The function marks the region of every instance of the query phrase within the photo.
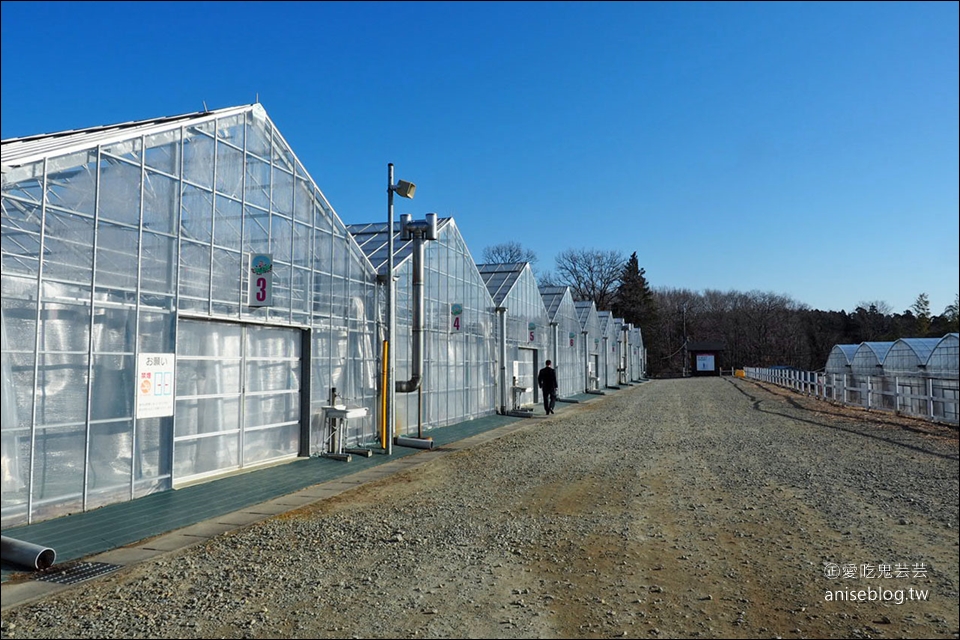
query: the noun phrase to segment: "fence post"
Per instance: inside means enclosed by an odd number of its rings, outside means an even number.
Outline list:
[[[899,376],[894,376],[895,388],[895,410],[897,414],[900,414],[901,408],[901,400],[899,380]]]
[[[934,408],[933,389],[932,378],[927,378],[926,383],[927,392],[928,414],[931,419],[935,418],[934,417]]]

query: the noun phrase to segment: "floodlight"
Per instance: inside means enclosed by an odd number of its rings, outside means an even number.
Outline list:
[[[392,189],[400,196],[404,198],[413,199],[416,188],[416,184],[402,180],[399,180],[397,184]]]

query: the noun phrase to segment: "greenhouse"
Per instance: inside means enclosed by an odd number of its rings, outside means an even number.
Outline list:
[[[878,376],[883,375],[883,361],[894,342],[864,342],[859,345],[851,359],[851,367],[850,372],[858,377],[865,376]]]
[[[569,397],[583,392],[583,377],[584,363],[580,325],[575,304],[569,287],[563,286],[539,287],[550,323],[551,335],[549,356],[557,373],[559,388],[559,397]]]
[[[418,436],[422,431],[495,413],[496,375],[496,318],[493,302],[453,218],[444,218],[436,221],[435,239],[424,242],[421,273],[423,302],[421,383],[414,391],[396,394],[396,434]],[[408,380],[414,376],[413,357],[414,277],[417,272],[415,239],[404,237],[401,224],[394,233],[395,271],[397,278],[397,338],[394,342],[397,380]],[[348,230],[384,278],[388,270],[388,224],[349,224]]]
[[[925,371],[927,375],[933,377],[958,379],[960,375],[960,333],[950,333],[941,338],[931,353],[926,363]]]
[[[341,437],[351,441],[375,440],[378,356],[377,273],[259,103],[235,108],[2,141],[2,326],[3,392],[2,423],[3,463],[2,508],[4,526],[22,524],[131,499],[193,482],[321,451],[329,445],[323,408],[333,401],[366,410]]]
[[[630,355],[629,368],[629,381],[639,381],[644,379],[646,375],[646,351],[643,340],[641,327],[630,325],[629,332]]]
[[[611,311],[597,311],[600,331],[600,368],[599,383],[601,388],[616,388],[618,383],[619,353],[620,347],[619,343],[621,336],[618,330],[617,321]]]
[[[643,379],[643,360],[645,352],[643,346],[643,336],[640,331],[640,327],[633,326],[633,323],[626,323],[626,346],[627,354],[624,374],[627,382],[636,382]]]
[[[852,360],[859,346],[856,344],[838,344],[833,347],[829,355],[824,369],[826,373],[839,374],[848,374],[852,372]]]
[[[924,375],[927,363],[931,354],[940,341],[940,338],[902,338],[894,341],[883,360],[883,375],[890,376],[920,376]]]
[[[584,391],[599,391],[601,378],[600,379],[601,336],[600,323],[595,303],[591,301],[576,301],[575,305],[581,329],[583,354],[586,365],[584,372]]]
[[[498,384],[497,405],[502,413],[521,410],[541,402],[537,381],[538,369],[544,366],[549,348],[549,323],[546,310],[530,265],[524,262],[501,264],[478,264],[477,267],[495,305],[497,317],[498,355]]]

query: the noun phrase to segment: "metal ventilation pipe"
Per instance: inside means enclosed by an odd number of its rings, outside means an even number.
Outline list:
[[[559,326],[557,322],[550,322],[550,326],[552,327],[552,363],[555,370],[559,370]]]
[[[507,388],[506,379],[507,375],[506,366],[506,307],[497,307],[499,342],[498,346],[499,350],[500,372],[499,380],[501,404],[500,411],[500,415],[506,415],[507,409]]]
[[[408,393],[418,390],[422,381],[424,333],[424,244],[426,240],[436,240],[437,234],[436,213],[428,213],[424,221],[412,222],[410,213],[400,215],[402,240],[413,240],[413,248],[412,301],[413,305],[412,324],[411,379],[404,381],[395,381],[395,392]]]
[[[611,386],[609,385],[608,366],[608,336],[603,336],[603,362],[604,372],[603,376],[604,384],[603,382],[605,388]]]
[[[582,343],[583,347],[583,386],[584,392],[590,391],[589,372],[589,356],[588,333],[587,331],[581,331],[583,339]]]
[[[36,570],[43,570],[53,565],[56,558],[56,553],[54,549],[5,536],[1,536],[0,541],[0,556],[6,562]]]

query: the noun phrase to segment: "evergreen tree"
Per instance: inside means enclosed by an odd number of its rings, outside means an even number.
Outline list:
[[[924,337],[928,334],[931,322],[931,316],[929,298],[926,293],[920,293],[910,309],[916,314],[917,320],[917,332],[919,337]]]
[[[623,267],[613,306],[614,314],[623,318],[625,322],[631,323],[643,329],[652,325],[655,318],[655,306],[654,297],[648,282],[645,277],[645,269],[639,267],[637,255],[634,251]]]

